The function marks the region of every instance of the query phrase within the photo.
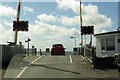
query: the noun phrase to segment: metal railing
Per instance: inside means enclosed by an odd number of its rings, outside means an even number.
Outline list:
[[[32,48],[32,49],[27,50],[29,49],[25,49],[26,53],[28,56],[32,55],[36,56],[37,54],[37,49],[36,48]]]
[[[92,61],[94,60],[92,59],[96,56],[95,49],[94,47],[91,47],[87,45],[85,45],[84,48],[84,53],[85,57],[86,57]]]

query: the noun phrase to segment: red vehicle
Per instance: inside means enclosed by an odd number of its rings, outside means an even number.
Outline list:
[[[62,44],[54,44],[52,47],[51,51],[51,55],[65,55],[65,49]]]

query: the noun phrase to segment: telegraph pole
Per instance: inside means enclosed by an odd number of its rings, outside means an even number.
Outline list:
[[[82,9],[81,4],[81,0],[80,1],[80,29],[82,29]],[[82,50],[83,52],[83,36],[81,32],[81,50],[82,54],[83,54]]]
[[[17,23],[19,21],[20,15],[20,11],[22,0],[19,0],[18,8],[17,17]],[[15,30],[15,38],[14,36],[15,39],[14,41],[16,45],[17,43],[18,31],[19,30]]]

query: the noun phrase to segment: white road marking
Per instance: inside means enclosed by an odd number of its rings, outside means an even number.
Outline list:
[[[38,59],[42,57],[40,56],[33,61],[30,63],[32,64],[38,60]]]
[[[23,69],[17,76],[18,79],[22,74],[28,67],[27,67],[23,68]]]
[[[27,65],[26,67],[24,67],[22,71],[17,75],[17,78],[19,78],[28,67]],[[31,64],[35,62],[42,57],[40,56],[34,60],[29,64]]]
[[[71,64],[73,62],[72,59],[71,55],[69,55],[70,61]]]
[[[28,57],[27,56],[22,59],[24,60]]]

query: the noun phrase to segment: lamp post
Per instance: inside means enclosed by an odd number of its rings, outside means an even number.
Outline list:
[[[75,37],[71,37],[69,38],[74,38],[75,40],[75,49],[76,47],[76,38]]]

